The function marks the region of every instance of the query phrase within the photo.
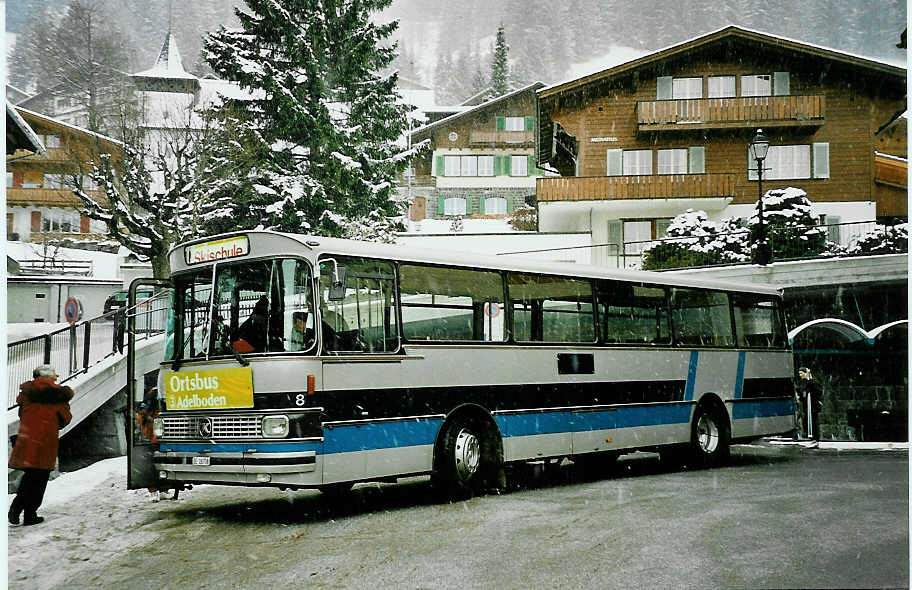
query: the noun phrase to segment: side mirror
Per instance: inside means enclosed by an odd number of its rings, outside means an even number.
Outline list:
[[[335,265],[332,281],[329,291],[329,301],[342,301],[345,296],[345,285],[346,267],[338,265]]]

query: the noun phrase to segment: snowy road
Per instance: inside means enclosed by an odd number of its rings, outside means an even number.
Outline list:
[[[155,588],[543,588],[882,587],[908,586],[908,455],[906,451],[842,453],[752,446],[735,448],[732,466],[704,471],[671,470],[652,458],[625,462],[608,478],[588,478],[570,465],[509,493],[445,505],[430,500],[427,482],[415,479],[396,485],[360,485],[346,501],[331,501],[316,492],[202,486],[181,495],[181,500],[150,503],[146,491],[124,491],[125,459],[108,460],[51,482],[42,525],[9,529],[9,588],[43,588]]]

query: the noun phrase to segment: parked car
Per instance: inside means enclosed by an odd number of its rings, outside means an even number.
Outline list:
[[[110,312],[124,307],[127,305],[128,295],[128,290],[121,290],[110,295],[105,301],[103,308],[103,312],[106,314]],[[138,302],[144,299],[148,299],[153,294],[152,290],[139,289],[137,290],[136,297]]]

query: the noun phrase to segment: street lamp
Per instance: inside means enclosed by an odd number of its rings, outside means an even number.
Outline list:
[[[758,184],[758,216],[759,222],[758,235],[759,233],[756,255],[756,262],[760,265],[765,265],[769,264],[771,256],[769,246],[767,242],[766,230],[764,220],[762,178],[763,162],[767,156],[769,145],[769,139],[763,134],[762,129],[757,129],[757,133],[751,141],[749,145],[750,156],[757,162]]]

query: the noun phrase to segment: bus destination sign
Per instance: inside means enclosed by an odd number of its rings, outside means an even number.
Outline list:
[[[245,235],[197,244],[190,245],[185,247],[185,258],[186,264],[191,265],[238,257],[247,255],[250,250],[248,237]]]
[[[248,367],[210,370],[198,370],[179,372],[169,372],[164,375],[164,385],[167,410],[197,410],[243,408],[253,408],[252,370]]]

